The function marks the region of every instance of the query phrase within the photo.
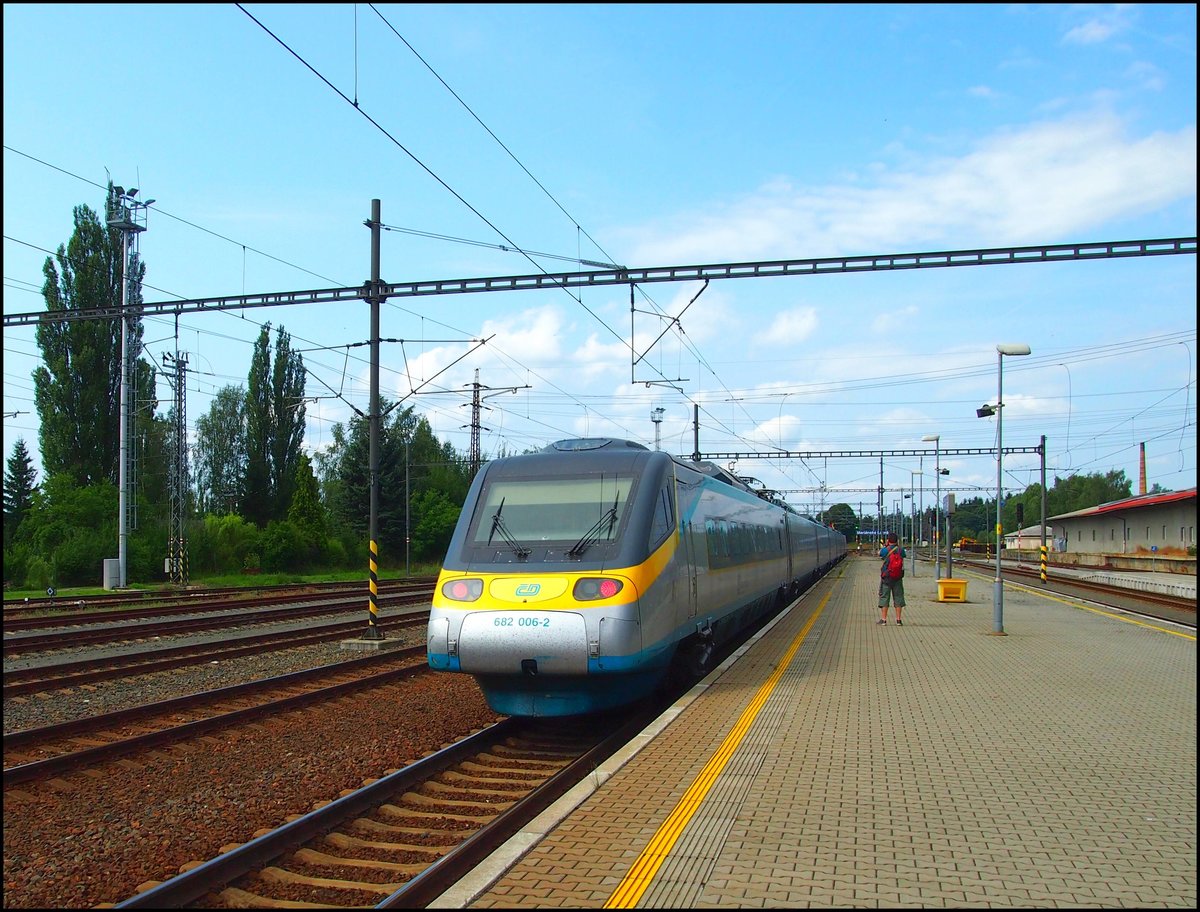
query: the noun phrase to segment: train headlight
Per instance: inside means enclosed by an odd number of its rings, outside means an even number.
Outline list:
[[[481,596],[483,589],[483,580],[474,578],[464,578],[449,581],[443,584],[441,590],[443,595],[447,598],[454,601],[467,602],[475,601]]]
[[[582,578],[576,582],[573,591],[573,595],[576,600],[585,601],[610,598],[619,593],[623,588],[623,584],[620,580],[609,578]]]

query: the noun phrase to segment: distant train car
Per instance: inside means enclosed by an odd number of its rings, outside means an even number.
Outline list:
[[[493,711],[512,716],[561,716],[597,712],[631,703],[653,692],[673,667],[698,676],[707,670],[716,647],[802,589],[846,555],[844,536],[753,493],[742,483],[710,463],[688,463],[629,441],[590,438],[559,441],[538,453],[491,461],[477,474],[458,522],[435,590],[427,635],[430,668],[474,675]]]

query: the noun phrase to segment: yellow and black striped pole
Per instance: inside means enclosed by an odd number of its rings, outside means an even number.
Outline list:
[[[1042,583],[1047,583],[1047,578],[1048,554],[1048,549],[1046,545],[1040,545],[1040,578]]]
[[[369,621],[367,630],[363,633],[363,639],[372,640],[385,639],[378,625],[378,607],[377,603],[378,591],[378,578],[377,561],[378,553],[376,541],[370,540],[369,599]]]
[[[380,280],[380,249],[381,215],[380,200],[372,199],[371,220],[366,223],[371,231],[371,275],[367,300],[370,305],[370,350],[371,354],[369,402],[369,443],[368,450],[370,485],[369,500],[368,536],[370,551],[369,625],[360,639],[372,641],[385,639],[378,625],[378,571],[377,567],[378,557],[377,540],[380,478],[379,471],[379,436],[380,414],[379,383],[380,304],[382,299],[379,294]]]

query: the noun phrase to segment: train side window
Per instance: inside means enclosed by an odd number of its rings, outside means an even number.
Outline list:
[[[651,528],[649,545],[653,548],[658,546],[675,528],[673,507],[669,487],[664,485],[660,490],[656,503]]]
[[[710,558],[718,560],[729,555],[728,545],[724,520],[716,520],[708,519],[706,523],[706,536]]]

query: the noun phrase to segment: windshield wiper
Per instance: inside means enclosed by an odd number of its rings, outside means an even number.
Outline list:
[[[569,557],[583,554],[591,544],[600,539],[603,534],[610,535],[617,519],[617,511],[620,492],[614,498],[614,503],[572,547],[567,553]],[[606,532],[601,531],[607,522],[608,527]]]
[[[524,558],[530,554],[531,550],[520,544],[511,534],[507,528],[501,516],[506,498],[502,498],[501,502],[496,512],[493,516],[491,531],[487,542],[490,547],[497,530],[502,538],[518,558]]]

